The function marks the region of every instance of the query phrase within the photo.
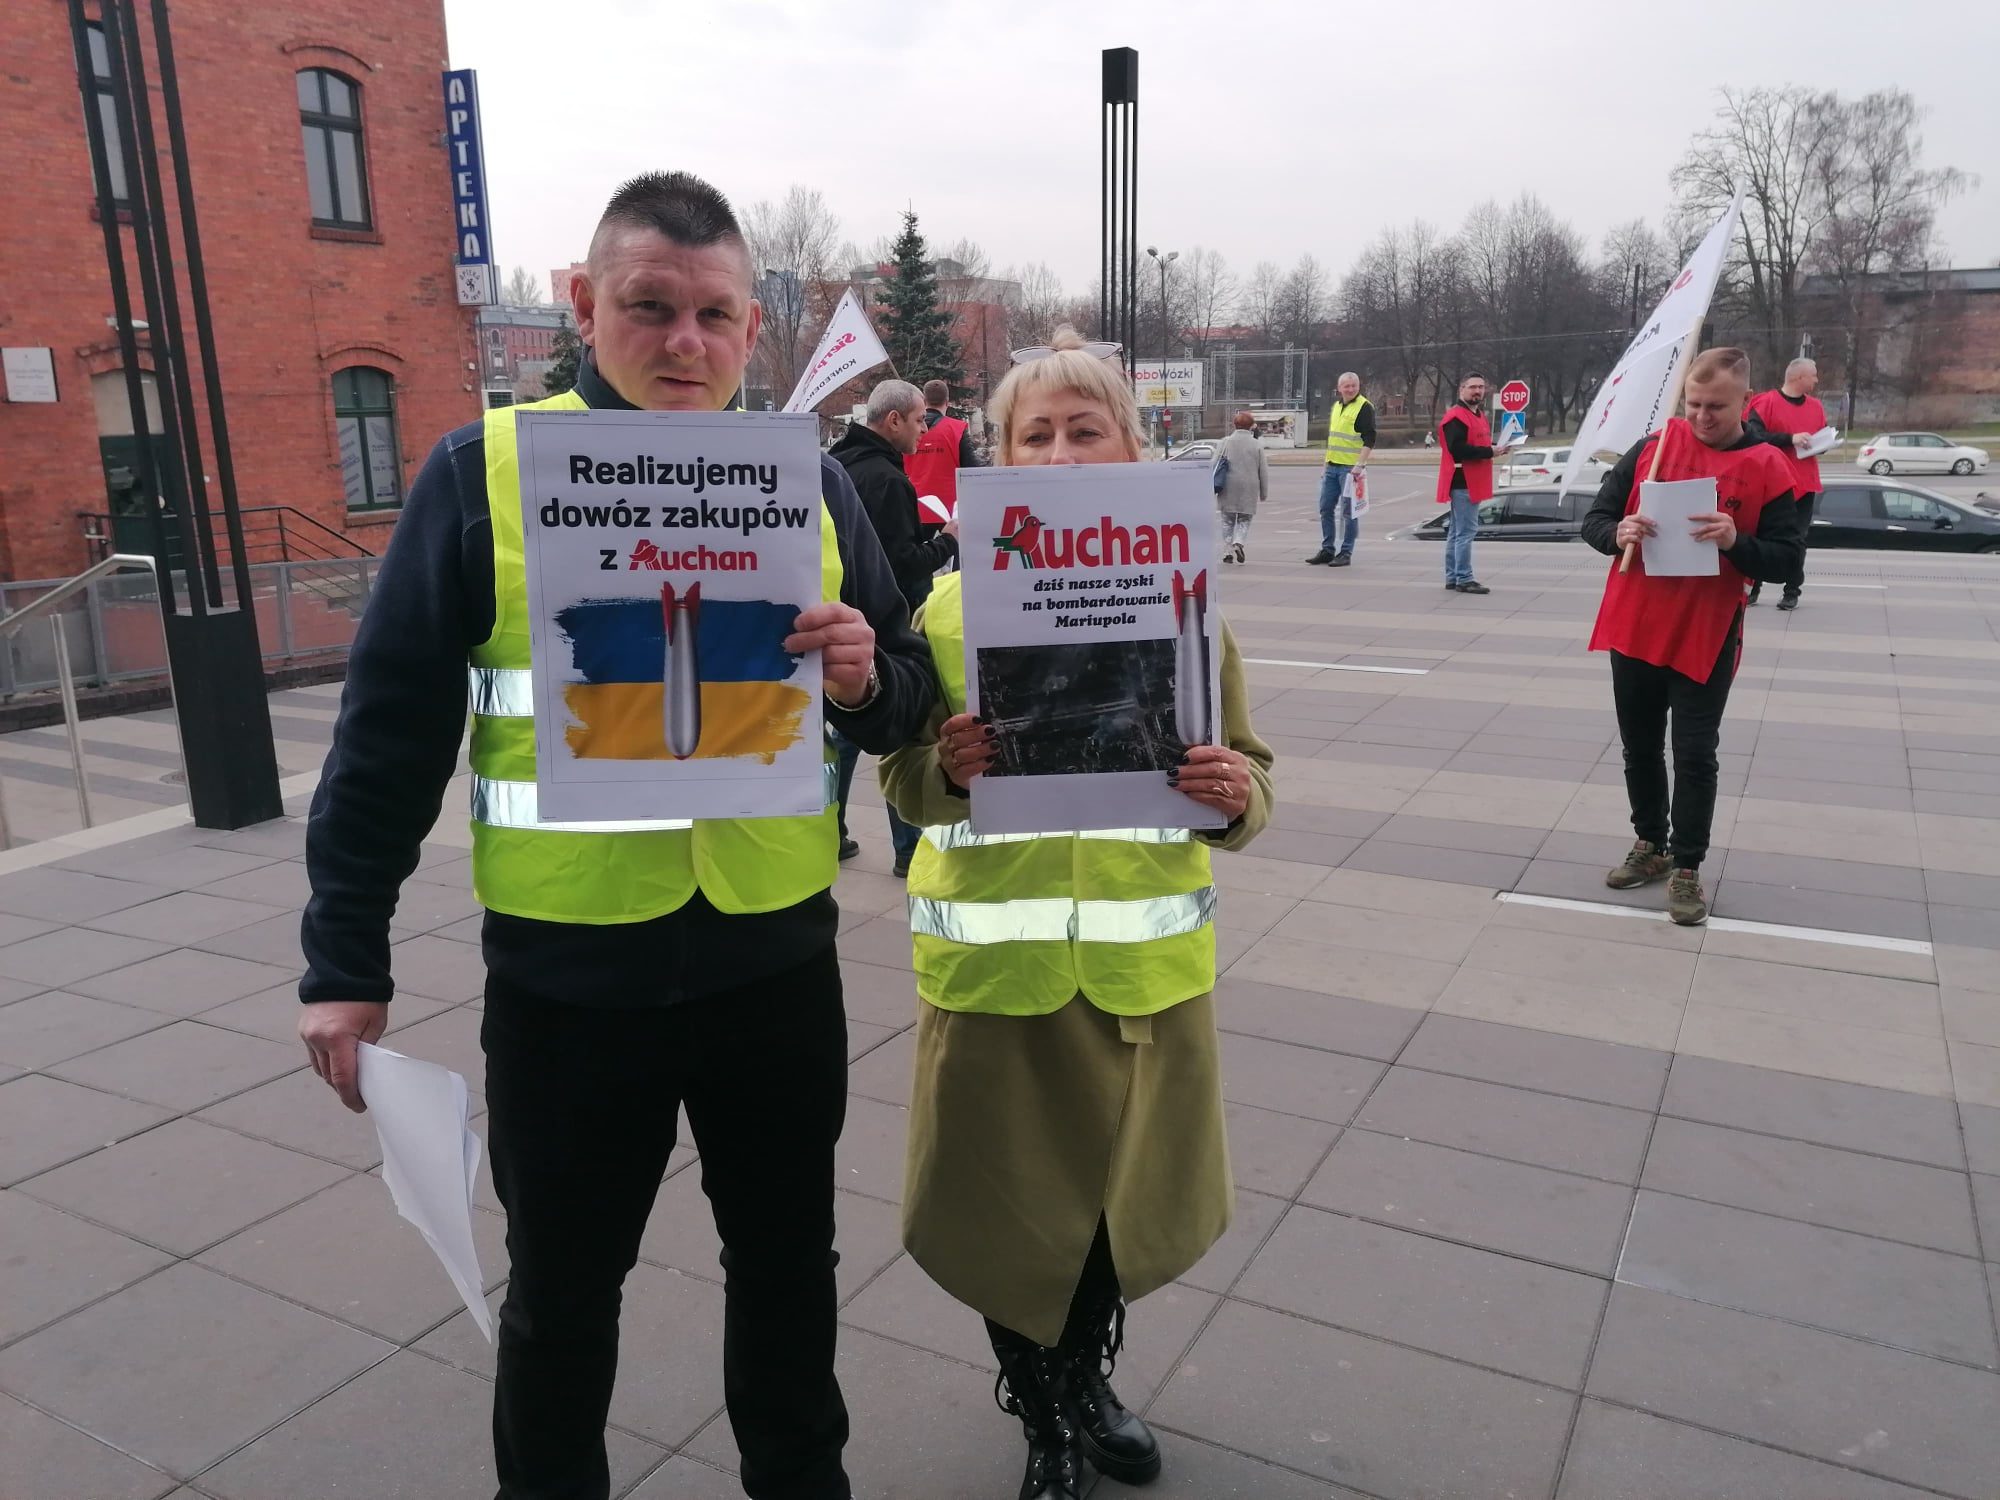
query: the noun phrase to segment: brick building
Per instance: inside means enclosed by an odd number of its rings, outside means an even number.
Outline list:
[[[279,0],[259,6],[224,0],[177,0],[171,13],[181,96],[239,494],[244,507],[288,505],[380,552],[413,472],[439,434],[474,417],[480,408],[473,310],[457,306],[453,269],[455,237],[439,75],[448,58],[442,0]],[[6,183],[0,250],[0,347],[51,353],[57,398],[53,403],[0,399],[0,579],[63,577],[88,565],[83,513],[145,513],[153,502],[133,488],[134,445],[65,0],[7,0],[0,12],[0,179]],[[146,18],[146,67],[157,97],[158,69]],[[127,234],[135,320],[144,318]],[[114,192],[128,164],[113,163]]]
[[[554,356],[556,332],[571,319],[569,306],[501,304],[479,310],[480,375],[488,406],[539,399],[544,393],[543,378]]]
[[[1942,429],[2000,420],[2000,267],[1882,273],[1865,279],[1850,301],[1829,277],[1808,276],[1800,287],[1800,308],[1805,337],[1820,369],[1820,395],[1830,411],[1843,415],[1850,385],[1854,393],[1855,415],[1844,419],[1858,427],[1932,426]]]

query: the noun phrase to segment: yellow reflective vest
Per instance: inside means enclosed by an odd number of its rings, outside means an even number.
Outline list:
[[[719,911],[734,914],[774,911],[796,904],[831,886],[837,873],[837,814],[830,804],[817,816],[721,820],[572,824],[544,823],[537,818],[533,686],[515,415],[521,410],[584,410],[585,401],[573,391],[540,401],[486,412],[484,422],[486,481],[494,555],[495,610],[492,634],[471,654],[473,883],[476,898],[489,909],[523,918],[603,926],[648,920],[678,910],[699,889]],[[821,503],[822,598],[838,599],[843,572],[831,515]]]
[[[1356,429],[1359,416],[1368,405],[1368,398],[1359,395],[1351,402],[1342,403],[1337,396],[1330,412],[1325,462],[1350,467],[1358,463],[1365,446]]]
[[[978,834],[965,822],[924,828],[907,877],[917,988],[924,1001],[946,1010],[1022,1015],[1050,1014],[1080,994],[1105,1012],[1136,1016],[1153,1014],[1213,989],[1215,981],[1214,892],[1208,847],[1183,829],[1123,829],[1054,834]],[[921,616],[949,715],[965,711],[961,574],[940,578]]]

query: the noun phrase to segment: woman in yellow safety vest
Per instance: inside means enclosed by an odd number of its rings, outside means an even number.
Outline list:
[[[1215,951],[1209,848],[1241,849],[1270,818],[1272,752],[1251,730],[1242,659],[1224,621],[1220,744],[1192,746],[1168,778],[1185,796],[1230,818],[1225,830],[1128,829],[1071,834],[977,835],[967,823],[967,787],[994,762],[994,730],[966,712],[960,573],[943,577],[915,622],[929,639],[943,693],[923,734],[881,764],[883,790],[900,815],[924,829],[908,879],[920,1011],[906,1170],[904,1241],[918,1263],[953,1296],[985,1316],[1009,1410],[1027,1429],[1028,1463],[1020,1500],[1066,1500],[1079,1493],[1078,1448],[1102,1474],[1142,1484],[1160,1472],[1159,1444],[1144,1422],[1119,1402],[1108,1379],[1123,1336],[1124,1304],[1166,1285],[1193,1266],[1228,1226],[1233,1199],[1224,1132],[1214,1005]],[[1137,461],[1142,443],[1135,397],[1117,366],[1064,327],[1046,349],[1023,351],[987,405],[1002,465]]]

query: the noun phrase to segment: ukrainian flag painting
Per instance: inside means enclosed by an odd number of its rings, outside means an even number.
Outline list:
[[[753,758],[767,765],[801,739],[811,695],[790,683],[802,659],[782,648],[801,607],[790,603],[702,598],[696,583],[679,593],[668,583],[657,597],[580,600],[555,615],[578,680],[564,687],[564,702],[574,722],[565,731],[569,750],[578,759],[634,761]]]

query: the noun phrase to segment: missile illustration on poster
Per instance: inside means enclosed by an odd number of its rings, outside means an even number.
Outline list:
[[[1175,570],[1172,587],[1174,616],[1177,628],[1175,646],[1175,719],[1180,738],[1188,745],[1212,743],[1208,686],[1210,677],[1208,639],[1205,628],[1207,570],[1198,572],[1191,583],[1185,583],[1181,571]]]
[[[701,736],[701,686],[697,652],[700,583],[689,583],[677,601],[672,583],[662,584],[661,595],[665,650],[663,668],[664,740],[671,754],[679,761],[695,755]]]

